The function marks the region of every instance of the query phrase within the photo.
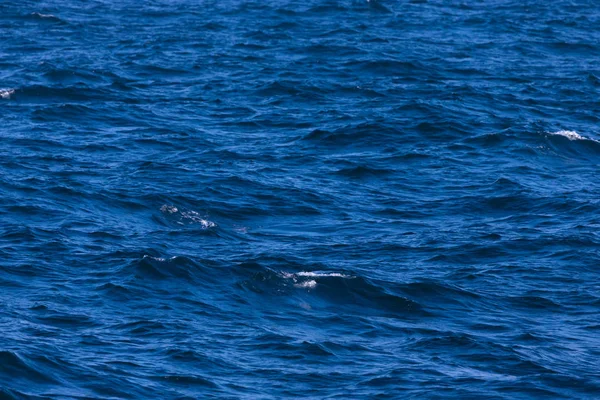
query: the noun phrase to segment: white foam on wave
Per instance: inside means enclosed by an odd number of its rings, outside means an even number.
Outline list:
[[[184,211],[186,212],[181,212],[181,216],[185,219],[187,219],[195,223],[199,223],[205,229],[211,228],[217,226],[214,222],[207,220],[201,217],[200,214],[195,211]]]
[[[213,228],[217,226],[217,224],[200,216],[199,212],[193,211],[181,211],[176,207],[172,205],[168,205],[164,204],[166,205],[161,206],[160,211],[164,213],[169,215],[178,214],[181,220],[184,220],[193,223],[197,223],[201,225],[203,229]],[[181,221],[176,221],[179,225],[184,225]]]
[[[0,98],[5,99],[9,99],[12,94],[14,94],[15,90],[13,89],[0,89]]]
[[[594,139],[595,138],[586,137],[581,135],[575,131],[565,130],[559,130],[561,131],[551,132],[549,133],[552,135],[562,136],[567,138],[572,141],[579,140],[587,140],[592,141],[600,144],[600,140]]]
[[[243,234],[247,234],[249,229],[248,227],[244,226],[237,226],[237,224],[234,228],[235,231]]]
[[[317,282],[314,280],[308,280],[300,283],[296,283],[294,286],[298,288],[302,288],[311,289],[315,288],[317,286]]]
[[[338,277],[348,279],[353,277],[351,276],[335,272],[316,272],[312,271],[314,272],[300,272],[296,274],[297,276],[308,277]]]
[[[317,272],[309,271],[311,272],[301,271],[303,272],[294,273],[282,272],[283,277],[287,279],[295,279],[299,277],[308,278],[337,277],[347,279],[353,278],[352,276],[339,273],[335,272],[327,273],[329,272]]]
[[[144,254],[143,259],[149,259],[160,262],[164,262],[168,260],[167,259],[160,257],[154,257],[149,255],[145,255]],[[170,258],[169,257],[169,261],[171,261],[178,257],[174,256]]]
[[[177,207],[170,205],[162,205],[160,209],[161,212],[166,213],[172,214],[178,212],[178,211]]]
[[[336,272],[301,271],[303,272],[294,273],[284,272],[282,270],[281,275],[286,279],[290,279],[294,282],[294,287],[298,288],[309,289],[313,289],[317,286],[319,278],[334,277],[346,279],[352,279],[352,276]]]
[[[570,140],[582,140],[586,139],[586,138],[582,136],[575,131],[565,130],[559,130],[561,131],[552,132],[549,134],[561,136],[568,138]]]
[[[40,18],[58,18],[54,15],[50,14],[43,14],[38,12],[34,12],[30,15],[36,16]]]

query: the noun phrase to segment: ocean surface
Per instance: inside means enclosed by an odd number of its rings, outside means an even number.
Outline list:
[[[382,398],[483,399],[600,399],[600,3],[592,0],[491,0],[487,1],[399,0],[1,0],[0,5],[0,399],[361,399]]]

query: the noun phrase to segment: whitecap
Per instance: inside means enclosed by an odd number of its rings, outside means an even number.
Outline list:
[[[189,220],[195,223],[199,223],[204,229],[212,228],[216,226],[216,223],[213,222],[205,219],[200,216],[200,214],[195,211],[186,211],[181,213],[182,218]]]
[[[309,277],[313,278],[332,277],[337,277],[347,279],[355,278],[353,276],[347,275],[341,273],[335,272],[330,272],[308,271],[301,271],[303,272],[294,273],[282,272],[283,277],[287,279],[295,279],[299,277],[307,278]]]
[[[338,277],[347,279],[352,278],[352,276],[339,273],[335,272],[317,272],[313,271],[309,272],[304,272],[304,271],[296,274],[297,276],[308,277]]]
[[[354,278],[351,276],[336,272],[301,271],[303,272],[293,273],[285,272],[281,271],[281,276],[286,279],[289,279],[293,281],[294,287],[298,288],[309,289],[313,289],[317,286],[319,278],[334,277],[349,279]]]
[[[143,259],[150,259],[161,262],[170,261],[172,261],[178,258],[178,256],[173,256],[167,259],[166,259],[162,257],[154,257],[147,254],[146,253],[143,257]]]
[[[160,207],[160,211],[165,214],[172,215],[177,215],[180,219],[179,221],[175,221],[177,224],[184,225],[183,220],[187,223],[193,223],[200,224],[204,230],[205,229],[212,228],[217,226],[215,223],[202,217],[198,212],[194,211],[180,211],[176,206],[166,204]]]
[[[165,258],[159,257],[155,257],[145,254],[143,257],[143,259],[149,259],[160,262],[165,262],[166,260]]]
[[[5,99],[9,99],[12,94],[14,94],[15,90],[13,89],[0,89],[0,98]]]
[[[561,131],[551,132],[552,135],[557,135],[565,137],[569,139],[570,140],[582,140],[586,139],[586,138],[582,136],[575,131],[565,130],[559,130]]]
[[[579,140],[587,140],[592,141],[598,143],[600,143],[600,141],[596,139],[588,137],[583,136],[578,133],[575,131],[563,130],[558,131],[549,133],[552,135],[556,135],[565,137],[572,141]]]
[[[208,220],[201,220],[200,222],[203,227],[204,228],[206,229],[216,227],[216,223],[213,222]]]
[[[160,209],[161,212],[166,213],[172,214],[178,212],[178,211],[177,207],[170,205],[162,205]]]
[[[303,282],[295,284],[294,286],[298,288],[314,289],[317,285],[317,282],[314,280],[308,280]]]
[[[41,18],[47,18],[45,19],[52,18],[58,18],[54,15],[50,14],[45,14],[37,12],[33,12],[31,15]]]

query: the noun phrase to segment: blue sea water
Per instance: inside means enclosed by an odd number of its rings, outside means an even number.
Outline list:
[[[491,0],[487,1],[399,0],[1,0],[0,17],[0,399],[145,399],[416,398],[459,399],[600,398],[600,2],[589,0]]]

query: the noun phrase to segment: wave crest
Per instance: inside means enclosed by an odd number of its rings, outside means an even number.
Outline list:
[[[579,140],[589,140],[600,143],[598,140],[591,138],[585,137],[579,134],[578,132],[569,130],[561,130],[554,132],[550,132],[550,135],[558,136],[562,136],[572,141]]]
[[[167,217],[179,225],[183,225],[196,224],[200,225],[202,229],[207,229],[214,228],[218,225],[214,222],[209,220],[202,216],[198,212],[191,210],[179,210],[176,206],[170,205],[166,205],[161,206],[160,211]]]
[[[15,93],[15,91],[16,90],[7,88],[8,89],[0,89],[0,98],[5,99],[10,99],[11,95]]]
[[[358,307],[390,316],[428,315],[427,311],[418,303],[360,276],[349,275],[339,272],[313,271],[303,271],[295,273],[282,271],[277,271],[264,267],[259,264],[246,264],[243,268],[249,268],[247,272],[255,271],[249,278],[238,283],[238,287],[261,295],[274,296],[302,296],[311,295],[312,300],[306,299],[303,304],[307,301],[314,302],[324,307],[346,308],[351,306],[352,310]],[[311,309],[311,305],[302,308]]]

